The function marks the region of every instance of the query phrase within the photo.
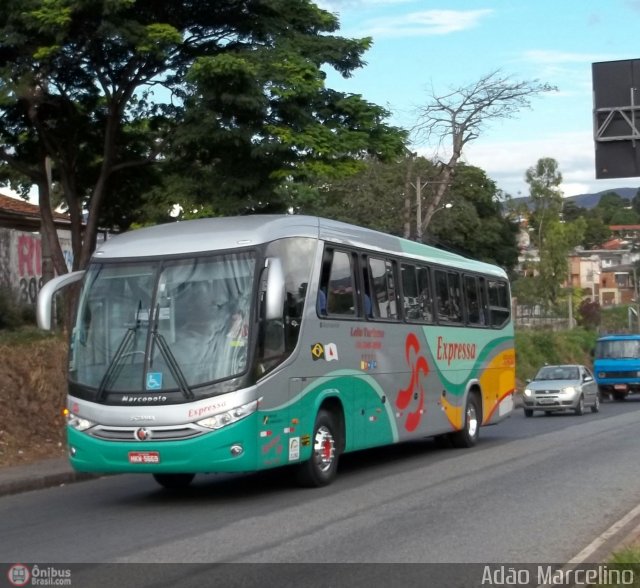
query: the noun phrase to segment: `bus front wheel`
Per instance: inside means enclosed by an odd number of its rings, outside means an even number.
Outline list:
[[[331,412],[321,409],[316,418],[312,440],[312,453],[310,459],[298,466],[297,479],[299,484],[306,487],[319,487],[328,485],[336,478],[339,454],[339,429],[337,420]]]
[[[475,394],[469,394],[465,408],[464,421],[462,430],[450,434],[451,441],[454,447],[459,448],[467,448],[472,447],[478,442],[480,422],[479,417],[478,401]]]
[[[153,477],[158,484],[164,488],[170,490],[178,490],[186,488],[189,486],[196,474],[153,474]]]

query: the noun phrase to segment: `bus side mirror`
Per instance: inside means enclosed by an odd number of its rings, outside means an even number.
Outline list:
[[[268,320],[283,319],[283,311],[285,299],[285,282],[284,273],[281,260],[278,258],[267,258],[266,263],[266,283],[264,284],[265,302],[265,314],[264,318]]]
[[[53,298],[56,292],[81,279],[86,271],[82,270],[61,275],[49,281],[43,286],[38,295],[36,313],[37,323],[39,328],[48,331],[52,329],[52,306]]]

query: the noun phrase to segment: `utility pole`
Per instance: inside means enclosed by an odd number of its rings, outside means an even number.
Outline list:
[[[635,267],[633,268],[634,284],[634,294],[635,300],[634,300],[636,308],[635,310],[638,323],[638,332],[640,332],[640,302],[638,298],[638,290],[637,275],[637,271]]]
[[[415,187],[416,191],[416,241],[421,243],[423,241],[422,220],[422,199],[421,192],[423,187],[420,176],[417,176]]]
[[[415,184],[410,182],[410,186],[416,190],[416,242],[423,242],[423,232],[422,209],[422,189],[431,184],[449,184],[449,182],[433,181],[427,180],[423,182],[420,175],[417,175]],[[451,208],[452,204],[448,203],[443,206],[436,209],[432,212],[431,217],[439,210]]]

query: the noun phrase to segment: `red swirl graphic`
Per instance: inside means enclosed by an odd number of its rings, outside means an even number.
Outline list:
[[[411,379],[407,388],[399,390],[396,401],[396,405],[398,409],[403,410],[409,406],[413,398],[417,396],[417,407],[412,411],[408,413],[404,426],[406,430],[410,432],[415,430],[420,423],[423,413],[425,394],[421,379],[429,374],[429,366],[424,356],[420,354],[420,343],[417,336],[413,333],[409,333],[405,342],[405,355],[407,363],[411,370]]]

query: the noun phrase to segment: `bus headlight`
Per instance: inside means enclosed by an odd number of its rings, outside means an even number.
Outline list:
[[[94,426],[96,424],[89,420],[69,412],[67,415],[67,424],[72,428],[78,431],[84,431]]]
[[[201,426],[212,429],[219,429],[236,422],[248,416],[257,410],[258,401],[252,401],[250,403],[234,408],[222,413],[209,417],[197,422]]]

